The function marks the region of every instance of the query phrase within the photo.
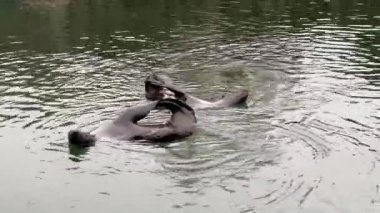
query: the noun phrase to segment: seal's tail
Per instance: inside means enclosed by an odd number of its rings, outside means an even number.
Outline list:
[[[95,136],[90,134],[91,133],[82,132],[78,130],[71,130],[70,132],[69,130],[68,137],[69,143],[72,144],[82,147],[86,147],[91,146],[95,143],[96,139],[96,137]]]
[[[225,106],[225,107],[229,107],[239,105],[245,103],[247,99],[249,94],[247,90],[241,90],[241,91],[234,93],[228,95],[221,100],[220,99],[221,104]]]

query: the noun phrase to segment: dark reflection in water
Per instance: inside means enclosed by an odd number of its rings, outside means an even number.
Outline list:
[[[212,0],[194,1],[58,0],[6,0],[0,3],[0,166],[3,170],[0,180],[3,184],[0,196],[0,209],[5,212],[41,212],[52,211],[87,212],[121,211],[127,209],[132,212],[150,212],[158,209],[167,212],[378,212],[380,207],[379,185],[380,115],[380,33],[380,6],[377,0],[283,1],[226,1]],[[206,99],[217,99],[226,92],[239,88],[249,89],[251,95],[245,108],[197,111],[198,129],[193,136],[175,143],[155,145],[136,142],[114,141],[100,141],[96,146],[86,150],[68,146],[66,137],[69,129],[78,128],[92,130],[104,122],[114,118],[127,107],[144,101],[143,79],[154,70],[166,73],[189,92]],[[156,112],[149,118],[159,120],[162,114]]]

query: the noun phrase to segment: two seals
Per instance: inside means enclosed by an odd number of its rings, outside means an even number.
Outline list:
[[[152,102],[131,107],[126,110],[116,119],[103,127],[96,130],[90,133],[84,132],[77,130],[71,130],[68,135],[69,143],[82,147],[92,146],[99,138],[106,137],[110,137],[122,140],[147,140],[153,142],[159,142],[170,141],[189,136],[195,131],[196,117],[193,109],[215,109],[235,106],[245,102],[248,96],[248,92],[244,90],[232,93],[217,101],[213,102],[200,99],[187,93],[183,90],[172,83],[171,79],[166,76],[155,73],[146,78],[145,85],[146,98]],[[171,117],[165,124],[147,125],[138,124],[139,121],[147,116],[154,109],[160,110],[165,109],[171,111]],[[167,96],[174,96],[174,98],[167,98]]]

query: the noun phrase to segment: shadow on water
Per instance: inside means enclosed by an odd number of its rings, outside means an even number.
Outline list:
[[[75,145],[69,143],[68,145],[69,151],[70,154],[74,156],[73,158],[69,158],[72,160],[76,162],[79,162],[78,158],[82,156],[87,154],[89,151],[90,147],[82,147]]]
[[[0,182],[17,184],[5,184],[0,195],[0,209],[7,212],[40,212],[51,211],[53,207],[62,211],[99,212],[109,210],[107,202],[117,211],[126,207],[133,212],[149,212],[156,208],[166,212],[192,211],[201,212],[378,212],[380,200],[378,187],[380,138],[379,39],[380,6],[378,0],[356,0],[306,1],[296,0],[242,1],[214,0],[198,1],[66,0],[17,0],[0,2],[0,161],[0,167],[6,170],[0,177]],[[89,132],[104,122],[112,120],[127,107],[140,103],[144,96],[143,78],[155,70],[167,74],[188,92],[205,99],[214,100],[235,89],[248,89],[251,94],[246,106],[220,110],[197,111],[197,132],[190,137],[173,143],[156,145],[135,142],[101,141],[89,149],[67,146],[67,131],[78,128]],[[150,119],[159,119],[162,115],[154,112]],[[18,205],[13,204],[16,196]]]

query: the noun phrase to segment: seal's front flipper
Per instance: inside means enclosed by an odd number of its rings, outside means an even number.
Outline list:
[[[144,118],[149,114],[151,110],[155,109],[157,104],[157,101],[156,101],[145,104],[134,106],[127,109],[119,118],[115,120],[115,123],[120,124],[120,123],[125,124],[130,122],[135,123]]]

